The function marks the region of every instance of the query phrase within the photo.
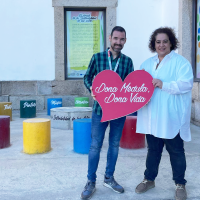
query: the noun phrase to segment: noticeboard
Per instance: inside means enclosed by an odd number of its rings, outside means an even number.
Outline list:
[[[99,52],[104,51],[105,42],[104,41],[104,11],[66,11],[66,31],[67,35],[66,39],[67,43],[66,60],[66,68],[67,66],[66,75],[67,78],[83,78],[87,70],[92,55]]]

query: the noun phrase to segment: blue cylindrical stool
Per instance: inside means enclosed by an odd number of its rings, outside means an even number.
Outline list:
[[[86,154],[90,153],[89,152],[91,141],[91,119],[87,118],[88,119],[77,119],[73,121],[73,137],[74,151],[77,153]]]
[[[47,101],[47,115],[50,115],[50,109],[53,108],[62,107],[62,98],[48,98]]]

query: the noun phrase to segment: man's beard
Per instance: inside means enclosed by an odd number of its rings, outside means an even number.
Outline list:
[[[115,45],[117,44],[113,45],[113,47],[111,44],[111,48],[114,49],[112,50],[118,53],[121,52],[122,48],[123,48],[122,45]],[[114,48],[117,47],[119,48]]]

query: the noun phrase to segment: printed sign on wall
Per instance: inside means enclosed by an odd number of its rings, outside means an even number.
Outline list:
[[[92,55],[99,52],[104,51],[104,18],[103,11],[67,11],[67,68],[67,78],[82,78],[86,72]]]
[[[116,73],[110,70],[104,70],[98,74],[95,78],[93,82],[92,89],[94,95],[101,107],[103,113],[102,117],[101,122],[107,121],[119,118],[125,116],[134,112],[138,110],[147,104],[152,96],[154,91],[154,88],[152,82],[153,78],[149,73],[143,70],[138,70],[133,72],[128,75],[124,81],[121,80],[120,76]]]

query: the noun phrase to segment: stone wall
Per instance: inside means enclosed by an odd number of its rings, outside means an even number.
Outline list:
[[[192,95],[192,106],[191,121],[194,124],[200,126],[200,83],[198,82],[194,82],[193,86]]]
[[[56,97],[58,98],[62,98],[63,103],[63,107],[74,106],[74,98],[79,96],[80,97],[89,97],[89,105],[92,106],[93,101],[88,91],[85,87],[83,81],[84,80],[68,80],[66,81],[1,81],[0,84],[0,102],[12,102],[12,106],[13,110],[17,110],[20,109],[20,100],[31,99],[32,99],[36,100],[37,108],[37,110],[43,110],[47,108],[47,98],[52,98]]]

